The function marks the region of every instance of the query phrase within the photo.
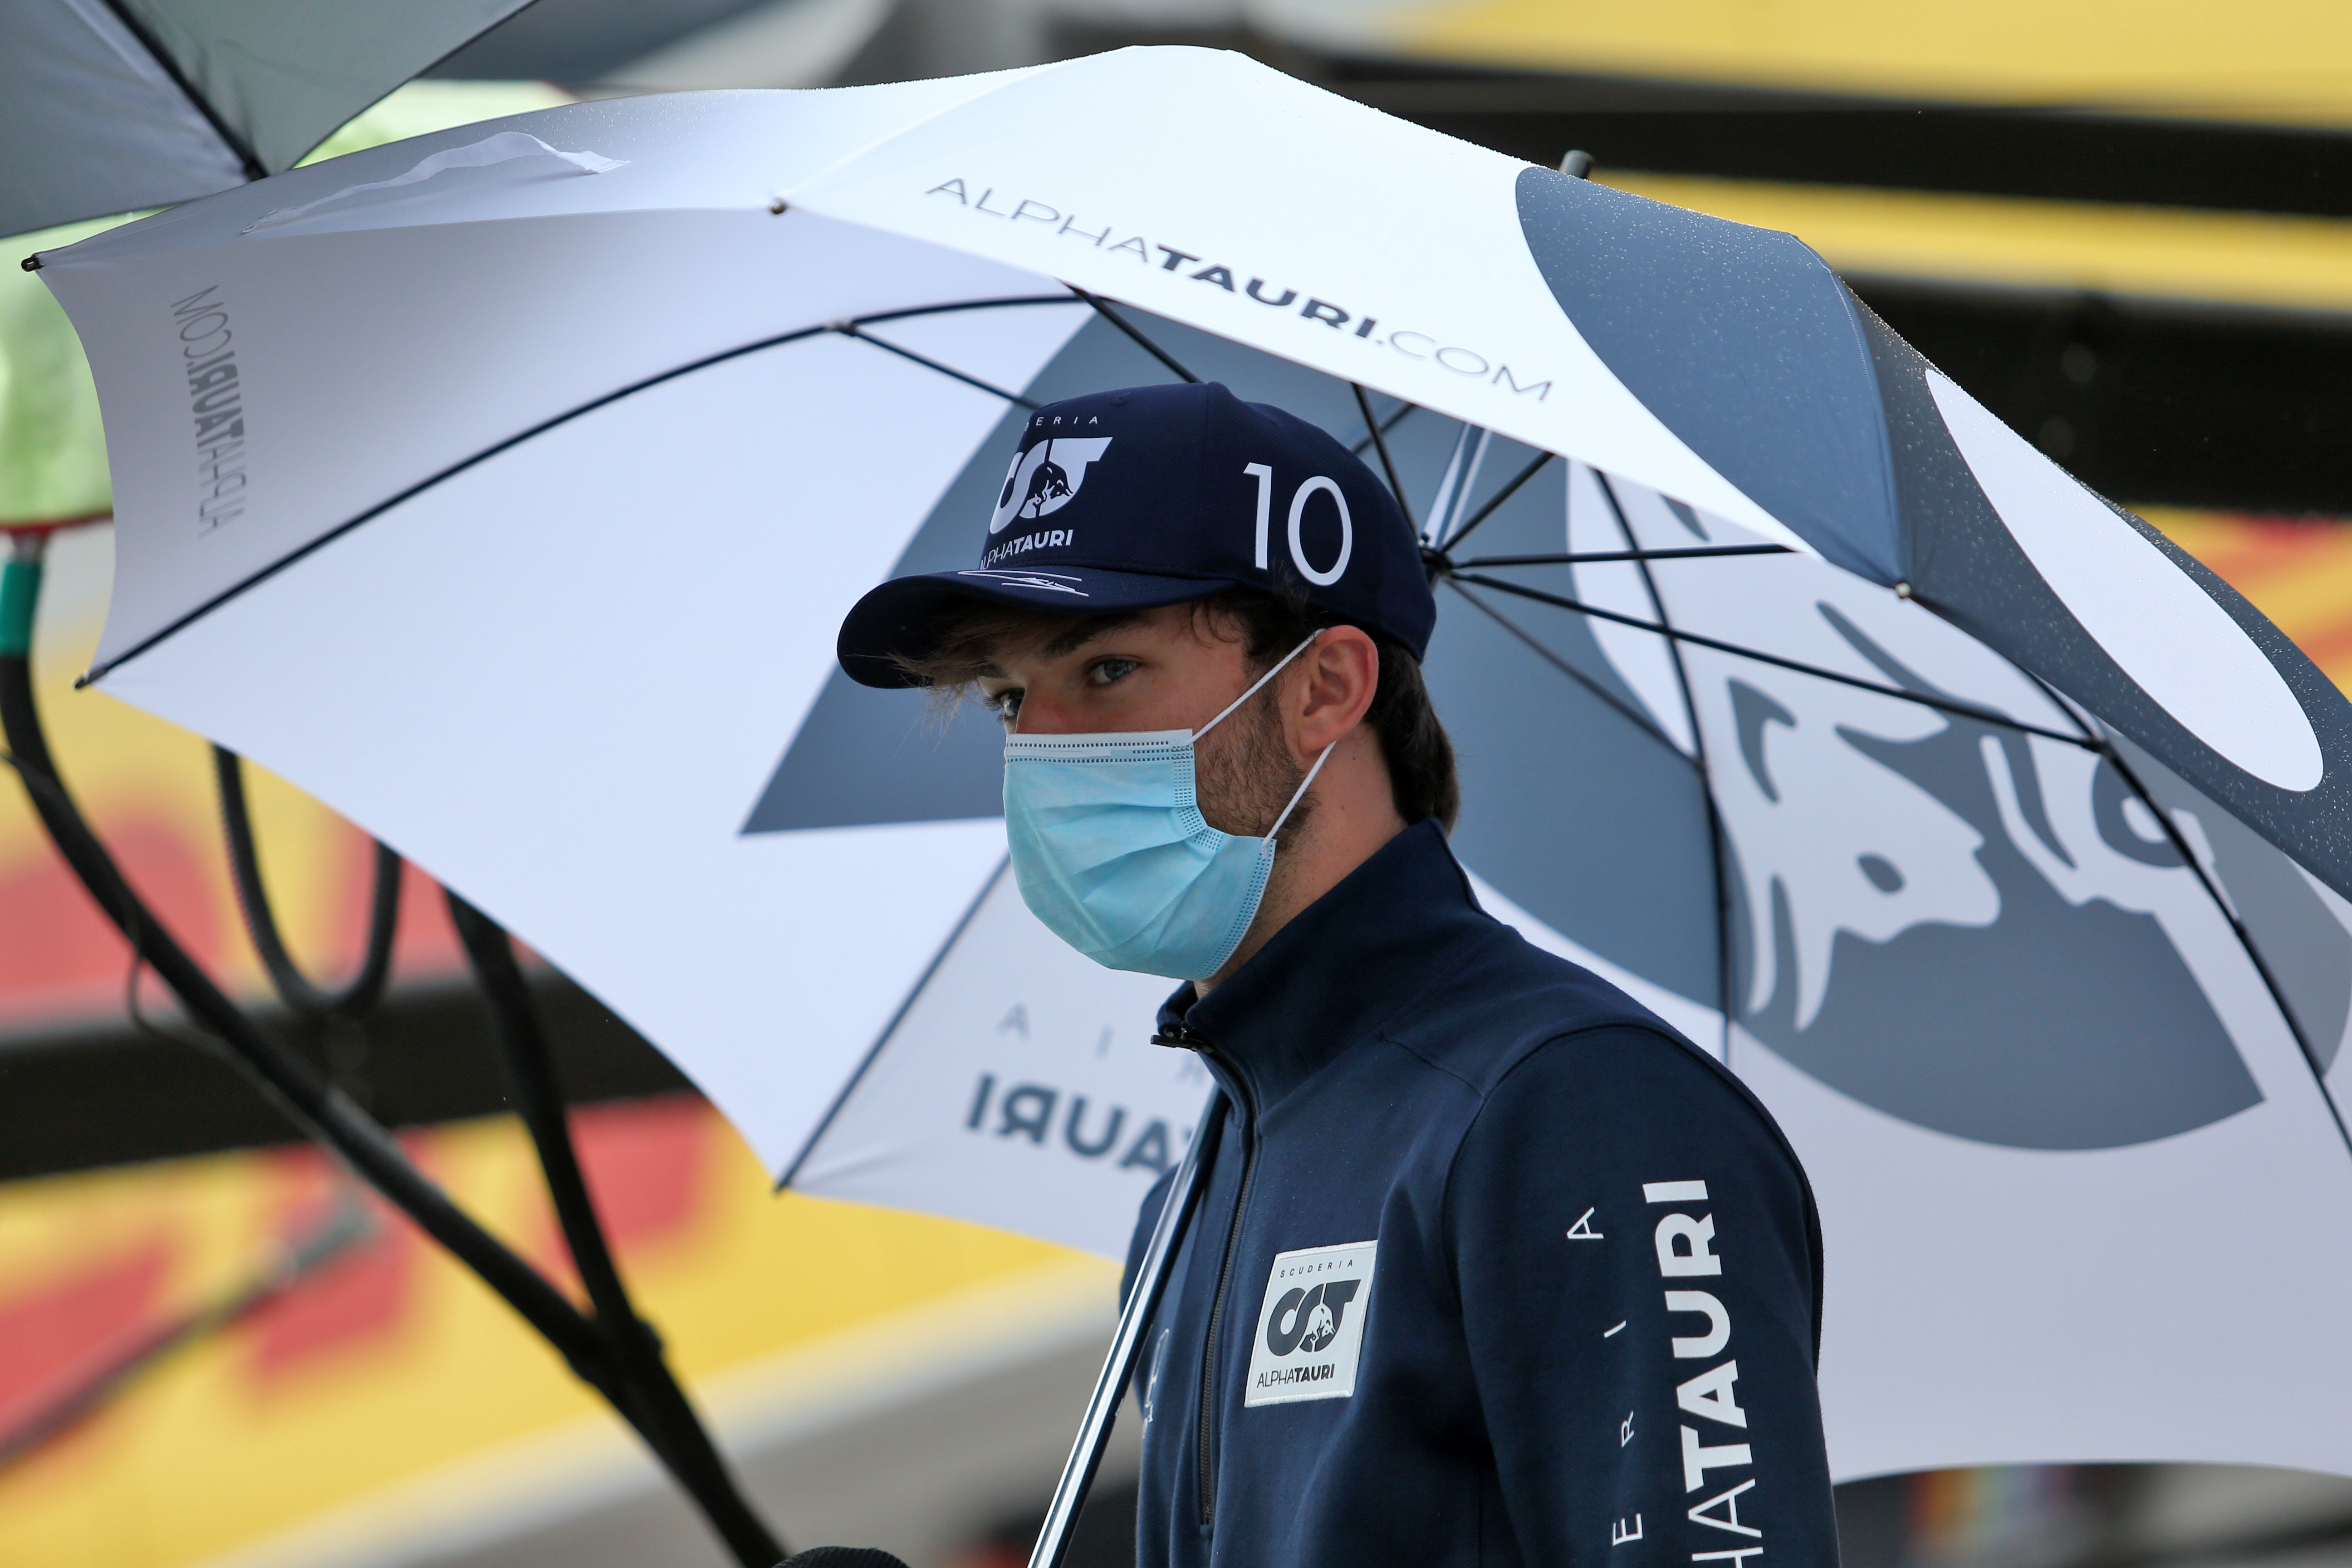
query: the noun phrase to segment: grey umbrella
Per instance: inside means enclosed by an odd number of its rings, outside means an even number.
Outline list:
[[[400,5],[316,5],[288,0],[10,0],[0,56],[0,145],[9,150],[9,175],[0,183],[0,234],[16,234],[82,219],[184,201],[289,168],[339,126],[418,72],[530,2],[526,0],[404,0]]]

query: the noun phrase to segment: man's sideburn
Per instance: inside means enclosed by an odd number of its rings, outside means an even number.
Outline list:
[[[1307,773],[1292,758],[1275,700],[1284,678],[1279,677],[1195,743],[1195,769],[1198,801],[1204,819],[1213,827],[1237,836],[1262,837],[1272,829]],[[1301,801],[1283,825],[1281,847],[1295,840],[1312,811],[1312,795]]]
[[[1201,815],[1213,826],[1235,835],[1263,837],[1273,828],[1307,773],[1297,764],[1286,743],[1276,701],[1287,669],[1195,744],[1195,777]],[[1289,851],[1307,826],[1317,802],[1311,790],[1283,820],[1266,890],[1252,927],[1235,952],[1251,952],[1271,911],[1288,909],[1286,887],[1295,862]]]

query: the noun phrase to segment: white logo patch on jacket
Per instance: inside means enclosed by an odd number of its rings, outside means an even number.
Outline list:
[[[1256,1323],[1244,1406],[1351,1396],[1354,1390],[1365,1323],[1369,1311],[1377,1248],[1377,1239],[1277,1254],[1273,1262]]]

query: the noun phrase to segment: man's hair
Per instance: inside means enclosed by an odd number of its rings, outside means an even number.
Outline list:
[[[1364,627],[1379,652],[1379,683],[1365,719],[1379,739],[1396,810],[1409,825],[1434,817],[1450,832],[1459,810],[1460,795],[1454,750],[1429,697],[1418,660],[1395,638]],[[1074,648],[1134,616],[1075,616],[975,601],[943,616],[931,646],[921,654],[891,656],[905,672],[952,702],[982,676],[994,673],[993,656],[1001,647],[1042,645],[1048,655]],[[1256,676],[1322,628],[1349,623],[1296,596],[1234,587],[1187,604],[1196,624],[1221,637],[1226,626],[1238,629],[1252,676]]]

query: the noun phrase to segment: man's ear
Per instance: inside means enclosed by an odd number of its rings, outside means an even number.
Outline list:
[[[1380,652],[1371,637],[1358,627],[1344,626],[1326,629],[1297,661],[1301,667],[1285,706],[1290,716],[1293,739],[1301,755],[1311,759],[1355,729],[1363,720],[1378,689]]]

